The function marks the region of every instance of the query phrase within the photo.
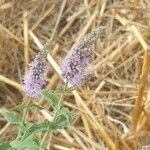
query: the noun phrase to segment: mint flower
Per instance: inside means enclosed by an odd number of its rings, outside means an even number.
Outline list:
[[[29,96],[33,98],[40,99],[41,97],[41,96],[40,92],[43,87],[46,83],[46,81],[44,77],[44,75],[47,71],[47,67],[45,63],[46,63],[46,58],[48,51],[46,50],[44,50],[40,52],[39,53],[36,57],[29,65],[29,69],[27,73],[25,75],[23,79],[23,89],[25,93]]]
[[[89,34],[85,37],[81,39],[80,40],[78,44],[74,47],[72,47],[68,54],[63,61],[61,65],[62,72],[62,76],[67,79],[67,81],[73,85],[75,85],[81,82],[84,78],[84,73],[87,66],[91,61],[92,51],[93,46],[93,42],[95,41],[98,36],[100,32],[99,28],[96,29],[98,30],[95,30]]]

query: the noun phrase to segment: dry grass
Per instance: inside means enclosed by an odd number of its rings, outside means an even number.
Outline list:
[[[28,69],[28,64],[42,46],[52,38],[53,44],[48,56],[49,72],[47,76],[49,81],[48,88],[52,89],[63,83],[59,66],[61,61],[72,45],[77,43],[80,38],[93,29],[98,26],[102,26],[106,28],[101,34],[96,43],[95,49],[93,52],[93,60],[88,70],[93,74],[92,78],[86,81],[86,83],[78,87],[76,91],[66,94],[63,104],[70,108],[74,114],[74,120],[72,126],[66,129],[59,130],[49,136],[47,143],[47,149],[62,150],[105,150],[109,149],[114,150],[140,150],[142,146],[150,144],[150,92],[149,87],[150,47],[150,0],[122,0],[115,1],[107,0],[62,0],[12,0],[1,0],[0,3],[0,106],[8,108],[10,110],[16,110],[15,106],[22,101],[27,101],[27,98],[22,91],[21,80],[22,76]],[[16,135],[17,131],[16,127],[9,124],[0,116],[0,140],[13,139]],[[51,115],[44,109],[39,113],[35,110],[28,112],[27,119],[31,121],[44,119],[50,119]],[[44,101],[39,101],[43,106],[48,107],[48,103]],[[38,135],[42,138],[42,133]]]

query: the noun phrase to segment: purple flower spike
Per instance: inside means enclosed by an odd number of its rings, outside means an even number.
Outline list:
[[[44,76],[44,75],[47,71],[47,68],[45,64],[46,61],[47,51],[41,51],[36,57],[29,65],[29,69],[27,73],[25,75],[23,79],[23,89],[26,94],[31,97],[36,99],[40,99],[41,97],[40,91],[42,88],[46,83]]]
[[[79,44],[78,44],[70,50],[68,54],[63,61],[61,65],[62,73],[63,77],[67,79],[67,81],[73,85],[76,85],[81,82],[84,78],[84,73],[87,66],[90,63],[91,59],[93,43],[96,39],[98,36],[100,30],[98,29],[89,34],[85,37],[80,40]]]

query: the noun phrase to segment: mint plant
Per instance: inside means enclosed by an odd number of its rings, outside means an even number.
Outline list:
[[[5,109],[0,109],[0,113],[9,123],[17,125],[19,129],[18,135],[17,135],[16,139],[2,143],[0,143],[0,150],[44,150],[46,149],[44,144],[48,134],[53,131],[67,127],[71,124],[72,118],[72,114],[67,107],[62,106],[61,102],[63,101],[65,93],[69,92],[75,89],[74,85],[77,85],[82,81],[84,77],[84,73],[87,66],[90,63],[91,59],[93,43],[99,35],[101,28],[98,28],[92,32],[85,37],[81,39],[79,43],[74,47],[70,51],[63,61],[61,65],[62,72],[62,76],[66,79],[68,83],[73,84],[69,88],[66,82],[65,87],[61,87],[51,91],[43,88],[46,84],[45,74],[47,73],[48,69],[46,65],[46,58],[48,53],[48,49],[47,45],[41,50],[33,61],[29,65],[29,69],[23,78],[23,91],[30,97],[36,99],[41,99],[43,98],[48,101],[54,110],[54,114],[51,121],[40,121],[33,123],[29,122],[25,119],[25,115],[21,116],[13,112],[9,111]],[[24,110],[33,109],[40,110],[45,109],[43,106],[35,104],[31,99],[28,104],[23,103],[18,105],[17,109],[21,110],[26,109]],[[45,133],[42,140],[36,134],[40,132]],[[57,92],[61,94],[60,98],[56,97]]]
[[[5,150],[5,149],[10,150],[31,150],[29,149],[38,150],[43,150],[45,149],[44,145],[44,141],[40,140],[36,135],[36,133],[41,132],[45,132],[49,133],[55,130],[59,129],[64,128],[70,125],[72,120],[72,115],[68,108],[65,107],[61,105],[60,100],[53,94],[55,93],[46,89],[42,89],[44,90],[41,90],[41,96],[48,101],[55,111],[55,113],[52,119],[52,121],[43,121],[34,123],[30,123],[26,121],[20,116],[13,112],[3,109],[0,110],[0,114],[9,122],[18,126],[20,132],[16,138],[15,140],[7,142],[1,143],[0,144],[0,149]],[[29,104],[25,104],[23,103],[18,105],[17,108],[20,109],[35,109],[39,110],[44,109],[42,106],[35,104],[31,101]],[[62,95],[66,94],[63,91]]]

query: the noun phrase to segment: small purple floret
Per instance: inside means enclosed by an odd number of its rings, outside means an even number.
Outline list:
[[[63,74],[63,75],[67,80],[69,82],[73,85],[75,85],[79,83],[82,79],[84,74],[85,68],[89,63],[91,58],[91,49],[89,48],[84,48],[80,49],[80,47],[76,47],[76,48],[71,49],[67,56],[66,57],[63,61],[61,66]]]
[[[90,63],[92,54],[93,43],[96,39],[98,36],[100,30],[94,31],[86,36],[87,37],[82,38],[76,46],[72,48],[71,49],[68,54],[63,61],[61,65],[62,73],[63,77],[67,79],[67,81],[73,85],[76,85],[81,82],[84,78],[84,73],[87,66]]]
[[[47,68],[45,64],[46,60],[46,54],[44,52],[40,52],[32,62],[30,63],[28,72],[25,75],[23,79],[23,89],[26,94],[31,97],[36,99],[40,99],[41,97],[40,91],[46,83],[44,76],[44,75],[47,71]]]

